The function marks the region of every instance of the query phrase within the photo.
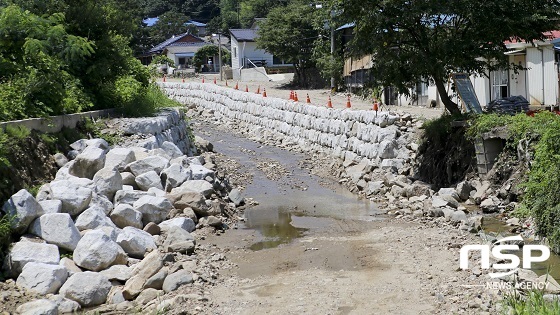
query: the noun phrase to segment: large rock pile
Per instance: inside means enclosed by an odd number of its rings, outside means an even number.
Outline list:
[[[212,154],[188,157],[174,143],[165,141],[151,150],[139,147],[111,148],[103,139],[79,140],[71,146],[76,150],[68,156],[75,158],[62,165],[53,181],[42,186],[35,197],[26,190],[17,191],[3,206],[3,212],[13,217],[13,230],[24,235],[11,248],[2,270],[15,279],[17,286],[47,297],[21,306],[19,312],[31,314],[54,314],[74,311],[83,307],[93,307],[107,302],[121,305],[121,311],[131,308],[134,299],[139,304],[152,303],[153,297],[176,290],[182,285],[212,278],[195,274],[196,264],[189,256],[197,249],[194,231],[209,222],[216,228],[222,228],[221,214],[223,210],[239,205],[241,198],[235,193],[230,204],[225,202],[231,192],[228,182],[216,173]],[[190,262],[188,271],[184,261]]]

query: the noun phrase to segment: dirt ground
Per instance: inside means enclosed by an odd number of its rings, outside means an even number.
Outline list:
[[[238,269],[233,269],[226,280],[211,291],[210,300],[214,302],[213,314],[450,314],[460,313],[481,314],[480,302],[475,308],[469,309],[469,303],[478,299],[481,293],[460,286],[470,284],[464,272],[458,272],[458,249],[449,249],[449,243],[460,242],[470,238],[439,228],[405,222],[391,221],[377,222],[335,221],[322,231],[317,231],[293,243],[277,248],[255,251],[245,249],[251,242],[253,235],[244,230],[208,240],[220,247],[229,249],[228,258],[238,265]],[[238,236],[242,241],[231,239]]]
[[[245,213],[247,222],[221,235],[212,235],[202,241],[203,245],[220,249],[238,267],[223,271],[216,286],[208,289],[209,306],[206,311],[212,314],[495,314],[494,299],[483,290],[484,278],[459,269],[459,250],[462,245],[481,242],[473,235],[459,230],[442,221],[419,220],[412,222],[373,212],[365,216],[347,208],[347,193],[334,191],[324,183],[333,179],[316,177],[304,169],[294,167],[293,161],[302,158],[298,154],[255,143],[233,134],[226,127],[203,123],[194,125],[197,133],[213,142],[216,151],[224,153],[228,160],[236,160],[240,172],[251,172],[252,179],[244,193],[254,198],[261,205]],[[272,177],[257,165],[265,158],[276,162],[285,170]],[[282,232],[287,227],[301,232],[279,244],[272,242],[273,246],[253,246],[287,233]],[[279,220],[282,201],[291,206],[286,220]],[[251,226],[251,221],[261,222],[267,229],[257,223]],[[315,187],[318,182],[323,188]],[[359,206],[361,212],[365,206]]]
[[[298,95],[299,102],[306,102],[306,96],[309,95],[312,105],[319,106],[326,106],[328,101],[328,96],[331,95],[332,104],[334,108],[346,108],[347,98],[348,94],[342,93],[331,94],[331,91],[327,89],[313,89],[309,90],[294,90]],[[246,82],[238,81],[238,89],[244,91],[247,87],[250,93],[255,93],[260,89],[261,95],[264,89],[266,89],[267,97],[274,97],[278,98],[289,99],[291,89],[282,87],[290,81],[287,80],[271,82]],[[444,112],[444,108],[428,108],[421,106],[382,106],[381,111],[392,111],[401,113],[404,112],[413,114],[419,117],[424,117],[428,119],[439,117]],[[351,105],[353,109],[368,110],[372,110],[372,103],[356,95],[351,95]],[[215,77],[216,79],[216,84],[222,86],[226,86],[226,81],[220,81],[217,74],[204,75],[205,83],[212,84]],[[196,78],[184,79],[188,82],[201,82],[202,76]],[[232,80],[227,81],[229,87],[234,88],[237,82]],[[165,79],[169,82],[181,82],[181,79]]]

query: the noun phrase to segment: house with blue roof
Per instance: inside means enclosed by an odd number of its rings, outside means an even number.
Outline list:
[[[207,29],[206,31],[207,24],[200,22],[192,20],[190,20],[184,24],[187,25],[192,25],[196,27],[198,31],[197,35],[202,37],[207,35]],[[147,25],[146,26],[150,27],[154,25],[159,21],[159,17],[153,17],[151,18],[147,18],[143,20],[143,23]]]

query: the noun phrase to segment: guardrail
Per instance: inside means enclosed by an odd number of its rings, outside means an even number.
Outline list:
[[[55,116],[51,116],[43,118],[35,118],[4,122],[0,122],[0,129],[5,130],[7,126],[22,126],[32,130],[48,133],[53,133],[61,131],[63,127],[71,128],[75,128],[78,122],[86,118],[97,118],[110,117],[114,116],[115,109],[106,109],[104,110],[92,111],[80,113]]]

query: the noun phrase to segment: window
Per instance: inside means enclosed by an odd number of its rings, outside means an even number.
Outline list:
[[[509,83],[508,70],[500,70],[491,72],[491,86],[492,100],[494,100],[509,97],[509,87],[508,89]]]
[[[178,64],[181,65],[185,65],[186,61],[185,63],[186,59],[184,57],[180,57],[178,60]]]
[[[282,60],[276,56],[273,56],[273,64],[283,64]]]
[[[237,58],[237,47],[235,47],[234,46],[233,51],[234,58]]]

